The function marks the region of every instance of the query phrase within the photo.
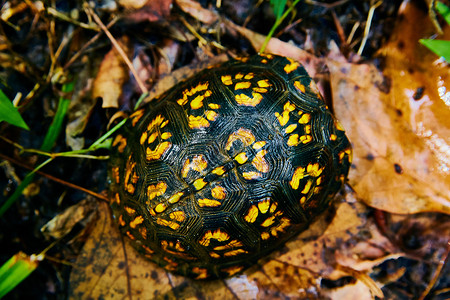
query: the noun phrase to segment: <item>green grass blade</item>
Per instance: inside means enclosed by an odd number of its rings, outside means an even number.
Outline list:
[[[447,62],[450,62],[450,41],[439,40],[425,39],[420,39],[419,42],[433,52],[439,56],[444,58]]]
[[[29,256],[21,252],[19,252],[13,256],[6,262],[0,267],[0,299],[4,296],[32,273],[37,267],[39,263],[35,256]]]
[[[5,121],[13,125],[24,129],[29,130],[29,128],[21,116],[17,109],[12,103],[10,99],[4,94],[2,90],[0,90],[0,122]]]
[[[443,16],[446,22],[446,23],[450,25],[450,7],[446,6],[445,4],[441,2],[437,2],[436,7],[437,12]]]
[[[271,0],[270,3],[272,7],[277,21],[280,19],[284,12],[285,7],[287,2],[287,0]]]
[[[67,113],[70,102],[70,99],[66,99],[62,96],[59,100],[57,111],[44,139],[44,141],[40,149],[44,151],[50,151],[53,145],[60,133],[62,128],[62,124],[65,117]],[[63,85],[63,92],[68,92],[72,91],[73,87],[73,83]]]
[[[62,124],[67,112],[71,100],[60,97],[57,111],[51,124],[48,130],[40,149],[44,151],[50,151],[57,138],[60,133],[62,128]],[[7,210],[21,195],[24,190],[32,181],[34,177],[34,172],[38,169],[36,169],[27,175],[22,182],[16,189],[12,195],[0,206],[0,218]],[[71,92],[74,84],[70,83],[63,86],[63,92]],[[53,159],[48,159],[45,163],[40,165],[39,168]]]

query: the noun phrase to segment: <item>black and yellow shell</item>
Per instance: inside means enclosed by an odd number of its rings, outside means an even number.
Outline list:
[[[110,172],[111,184],[111,205],[122,232],[129,238],[136,249],[166,270],[197,279],[224,277],[240,272],[306,228],[311,221],[329,206],[330,202],[345,180],[351,163],[351,147],[343,130],[325,105],[314,82],[299,63],[287,58],[273,55],[258,55],[247,58],[233,60],[205,70],[172,88],[162,96],[134,113],[114,140]]]

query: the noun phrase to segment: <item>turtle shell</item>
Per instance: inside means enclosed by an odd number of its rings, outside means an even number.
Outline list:
[[[166,270],[197,279],[224,277],[240,272],[280,246],[289,239],[306,229],[313,219],[326,210],[346,179],[351,162],[351,147],[343,129],[329,111],[316,86],[300,63],[284,57],[272,55],[257,55],[234,60],[206,69],[178,84],[160,97],[133,113],[114,140],[110,167],[111,193],[111,205],[120,228],[136,249]]]

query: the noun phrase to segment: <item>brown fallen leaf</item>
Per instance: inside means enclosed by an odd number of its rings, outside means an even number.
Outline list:
[[[357,193],[368,205],[382,210],[400,214],[432,211],[437,212],[450,213],[450,184],[450,111],[439,95],[439,84],[448,90],[449,69],[433,65],[432,55],[420,56],[421,51],[414,50],[414,59],[398,58],[399,50],[386,51],[386,62],[389,66],[383,74],[373,65],[363,64],[356,65],[348,63],[336,51],[330,54],[328,64],[331,75],[331,84],[335,111],[353,145],[354,155],[353,163],[354,167],[349,176],[350,183]],[[421,12],[422,18],[418,22],[417,9],[408,4],[403,12],[407,16],[395,31],[394,37],[399,36],[404,37],[404,32],[411,33],[425,26],[427,15]],[[419,87],[426,87],[421,101],[415,100],[413,93]],[[410,45],[408,48],[418,45],[416,32],[414,38],[406,34],[406,39]],[[406,24],[416,24],[417,28],[405,28]],[[411,16],[408,9],[416,10]],[[423,61],[419,65],[415,61]],[[410,16],[416,21],[411,22]]]
[[[96,202],[93,198],[88,198],[68,208],[63,212],[56,216],[48,222],[41,228],[41,232],[48,238],[51,237],[55,239],[59,239],[63,237],[69,233],[77,223],[86,223],[91,221],[95,216],[95,212]]]
[[[102,108],[112,107],[117,108],[119,105],[118,101],[122,93],[124,83],[128,81],[129,75],[129,70],[123,59],[113,47],[105,56],[101,64],[93,85],[92,97],[96,98],[100,97],[103,101]],[[130,52],[129,39],[125,36],[120,39],[119,44],[126,54]]]
[[[135,23],[144,22],[155,22],[160,21],[165,22],[170,15],[170,11],[172,4],[172,0],[120,0],[119,4],[126,9],[126,18],[130,21]]]
[[[203,8],[200,3],[192,0],[176,0],[176,3],[180,8],[182,10],[186,13],[190,15],[201,22],[207,24],[211,24],[219,20],[219,15],[210,10]]]
[[[375,226],[370,227],[371,234],[367,233],[367,219],[369,212],[364,205],[357,202],[349,190],[347,200],[336,203],[336,214],[325,214],[306,231],[290,242],[282,249],[263,259],[259,263],[242,274],[225,280],[198,281],[168,273],[139,254],[126,242],[122,240],[106,204],[100,202],[99,211],[100,217],[73,268],[70,280],[71,291],[70,298],[107,298],[114,293],[114,297],[125,298],[130,296],[134,299],[164,298],[173,299],[177,298],[206,299],[218,298],[223,299],[269,299],[290,297],[296,299],[308,297],[312,299],[321,299],[320,277],[334,280],[342,276],[349,276],[348,272],[336,269],[337,256],[343,262],[342,256],[355,256],[351,249],[358,249],[359,262],[366,260],[358,244],[364,242],[380,249],[391,249],[377,231]],[[354,272],[370,273],[374,264],[367,263],[365,267]],[[382,263],[386,251],[379,251],[377,264]],[[374,261],[374,256],[371,252],[369,261]],[[361,290],[360,285],[354,285],[356,289]],[[379,240],[367,238],[369,235]],[[326,220],[333,218],[331,224]],[[370,288],[366,292],[370,294]]]
[[[280,40],[276,38],[271,38],[266,48],[266,53],[270,53],[284,56],[289,57],[302,63],[305,68],[311,77],[315,77],[318,69],[319,70],[323,68],[323,60],[298,47],[294,45]],[[258,52],[267,37],[248,29],[235,24],[228,20],[223,20],[225,26],[230,29],[234,30],[238,32],[247,39],[249,40],[255,50]]]

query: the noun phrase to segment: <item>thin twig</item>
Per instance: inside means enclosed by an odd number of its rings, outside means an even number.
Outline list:
[[[100,31],[92,38],[86,43],[82,46],[80,50],[73,56],[70,59],[64,66],[63,69],[65,70],[73,64],[84,52],[84,51],[94,43],[102,36],[103,32],[101,31]],[[109,29],[110,28],[120,19],[116,17],[108,23],[106,27]]]
[[[439,261],[439,264],[436,269],[432,279],[425,290],[418,299],[419,300],[423,300],[429,294],[431,290],[435,285],[440,276],[441,275],[447,260],[448,260],[448,256],[450,251],[450,241],[448,242],[447,243],[447,247],[446,251]]]
[[[138,85],[143,93],[148,93],[148,89],[147,88],[138,75],[138,74],[128,57],[117,41],[113,36],[108,29],[94,11],[89,7],[88,6],[88,11],[93,18],[94,20],[97,24],[105,33],[126,64],[132,73]]]
[[[359,49],[357,53],[359,54],[357,55],[362,55],[363,50],[368,39],[368,37],[370,30],[372,20],[375,9],[382,4],[383,1],[381,0],[379,1],[370,7],[368,14],[368,18],[367,19],[365,28],[364,32],[364,36]]]
[[[61,179],[48,174],[41,171],[34,172],[49,179],[66,186],[75,189],[79,190],[95,197],[104,201],[109,202],[109,199],[105,196],[101,194],[94,192],[82,187],[63,180],[61,180]],[[26,169],[33,170],[34,168],[12,158],[4,155],[0,152],[0,158],[1,158]]]

